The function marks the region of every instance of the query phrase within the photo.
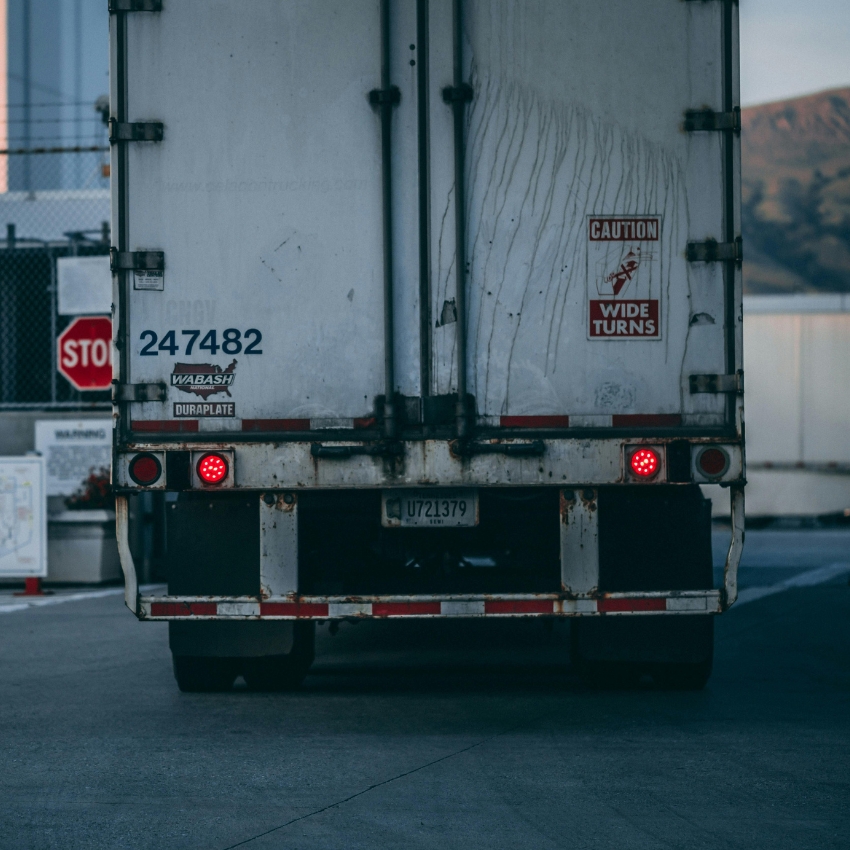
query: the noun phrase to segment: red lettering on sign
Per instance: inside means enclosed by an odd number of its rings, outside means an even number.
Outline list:
[[[589,241],[608,241],[612,242],[639,241],[660,241],[660,218],[590,218],[589,223]]]
[[[589,314],[589,331],[591,337],[602,338],[655,338],[660,336],[659,302],[656,298],[649,300],[625,300],[621,301],[603,300],[591,300]]]

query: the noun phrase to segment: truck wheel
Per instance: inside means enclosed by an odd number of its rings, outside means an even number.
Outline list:
[[[636,687],[641,675],[640,667],[636,664],[626,661],[616,661],[589,657],[588,652],[583,652],[581,623],[575,620],[571,625],[570,657],[571,665],[582,681],[591,688],[603,690],[630,689]]]
[[[597,688],[627,688],[636,686],[643,674],[651,675],[657,686],[673,690],[699,690],[705,687],[713,668],[713,616],[668,616],[661,617],[606,617],[574,621],[571,625],[571,663],[578,674],[589,686]]]
[[[713,658],[709,658],[702,661],[691,663],[672,663],[655,665],[650,671],[656,684],[661,687],[669,690],[696,691],[704,689],[711,675]]]
[[[226,658],[187,656],[173,655],[173,670],[180,692],[220,692],[230,690],[238,673],[238,669],[234,659]]]
[[[631,663],[598,661],[583,661],[575,665],[579,676],[585,685],[595,690],[627,690],[634,689],[640,681],[641,673],[639,666]]]
[[[296,689],[304,680],[314,660],[315,634],[315,624],[311,622],[296,623],[292,649],[288,654],[256,657],[242,659],[242,674],[249,688],[254,691],[265,692],[278,692]]]

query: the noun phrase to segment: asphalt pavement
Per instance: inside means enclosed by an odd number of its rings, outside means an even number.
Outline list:
[[[0,846],[6,848],[305,848],[654,848],[849,848],[850,832],[850,531],[749,531],[741,580],[745,602],[718,619],[715,672],[705,692],[680,694],[646,686],[631,692],[594,692],[584,687],[568,667],[569,622],[548,626],[542,621],[379,623],[344,624],[335,636],[321,628],[315,666],[299,693],[180,694],[172,680],[165,625],[137,623],[115,591],[61,593],[47,604],[30,606],[5,594],[0,599]],[[716,534],[718,564],[725,539]]]

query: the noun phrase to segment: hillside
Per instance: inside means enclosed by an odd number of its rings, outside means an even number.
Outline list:
[[[837,291],[850,292],[850,87],[744,109],[742,134],[744,270],[745,292],[760,293]]]

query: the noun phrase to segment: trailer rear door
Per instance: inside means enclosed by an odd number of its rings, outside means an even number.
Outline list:
[[[463,72],[474,93],[466,112],[466,207],[468,334],[468,389],[491,424],[548,423],[592,426],[618,424],[721,425],[727,410],[722,396],[690,393],[689,375],[735,372],[733,315],[740,316],[739,275],[728,263],[687,262],[687,245],[739,233],[735,208],[738,138],[725,131],[687,132],[683,125],[686,110],[722,112],[737,103],[736,34],[731,3],[670,0],[527,0],[468,0],[464,4]],[[457,389],[456,334],[451,308],[456,297],[454,173],[444,152],[452,149],[451,116],[439,93],[452,79],[452,2],[431,0],[431,211],[433,282],[433,393],[447,393]]]
[[[378,0],[253,0],[249,3],[180,0],[153,14],[135,13],[120,17],[126,27],[126,104],[128,121],[161,121],[165,128],[163,141],[126,143],[126,238],[129,251],[154,250],[165,252],[164,277],[131,273],[127,289],[129,381],[135,384],[163,382],[169,386],[167,403],[133,404],[133,421],[202,420],[203,428],[240,429],[242,420],[364,417],[383,390],[381,191],[380,127],[366,97],[379,81],[380,27]]]

